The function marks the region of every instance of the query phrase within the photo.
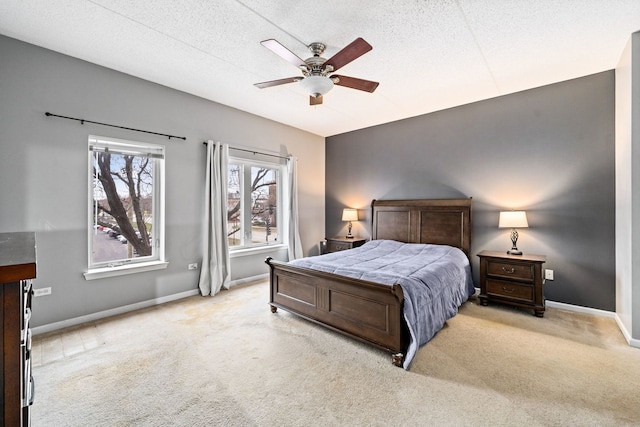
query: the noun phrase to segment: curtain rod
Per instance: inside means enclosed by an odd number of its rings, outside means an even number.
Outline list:
[[[89,123],[118,128],[128,130],[145,133],[168,137],[170,139],[172,138],[186,140],[186,137],[183,137],[166,134],[126,127],[98,122],[82,119],[64,116],[53,114],[49,112],[45,112],[46,117],[55,117],[67,119],[71,120],[80,121],[82,125],[86,122]]]
[[[287,160],[289,158],[277,155],[261,152],[260,151],[244,149],[235,147],[229,146],[229,150],[230,149],[247,152],[251,153],[255,155],[257,154],[260,155],[269,156]],[[208,143],[204,140],[203,145],[205,145]]]

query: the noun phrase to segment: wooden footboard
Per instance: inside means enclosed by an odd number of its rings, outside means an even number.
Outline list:
[[[398,284],[386,285],[360,280],[304,268],[291,266],[268,257],[265,262],[270,266],[270,304],[273,312],[281,308],[334,330],[392,352],[393,362],[397,367],[402,365],[408,342],[408,332],[403,316],[403,292]]]

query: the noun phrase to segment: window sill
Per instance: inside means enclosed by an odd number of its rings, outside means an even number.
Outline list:
[[[253,255],[257,255],[269,253],[277,251],[287,250],[287,245],[283,244],[276,245],[262,246],[259,247],[249,248],[230,250],[230,258],[232,259],[238,257],[248,256]]]
[[[150,262],[132,264],[115,267],[108,267],[92,269],[85,273],[84,273],[85,280],[91,280],[124,275],[162,269],[166,269],[169,263],[166,261],[152,261]]]

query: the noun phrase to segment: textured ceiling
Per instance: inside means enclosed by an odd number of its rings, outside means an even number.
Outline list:
[[[321,135],[328,136],[578,77],[615,68],[630,35],[640,29],[640,0],[365,0],[359,1],[327,0],[0,0],[0,34],[15,38]],[[296,83],[258,90],[252,83],[296,76],[299,70],[259,44],[261,40],[274,38],[304,59],[311,55],[306,46],[314,41],[327,44],[326,59],[358,37],[364,38],[374,49],[339,70],[340,74],[381,82],[374,94],[337,86],[324,96],[324,105],[310,106],[308,97]]]

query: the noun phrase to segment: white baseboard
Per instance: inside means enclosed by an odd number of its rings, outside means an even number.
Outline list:
[[[546,300],[546,306],[576,312],[615,319],[618,326],[628,344],[632,347],[640,348],[640,340],[633,339],[622,322],[617,313],[609,311],[574,305]]]
[[[246,278],[238,279],[234,280],[229,283],[229,286],[241,285],[242,284],[252,282],[254,281],[265,280],[269,278],[269,274],[265,272],[265,274],[258,275]]]
[[[33,335],[41,334],[77,325],[88,322],[94,321],[113,316],[173,301],[200,294],[199,289],[194,289],[189,291],[145,301],[94,313],[44,325],[31,328]],[[264,280],[269,278],[269,273],[240,279],[229,282],[229,286],[233,286],[260,280]]]
[[[189,291],[132,304],[57,322],[32,328],[32,333],[36,335],[45,333],[116,315],[181,299],[199,294],[199,289],[194,289]],[[614,318],[629,345],[633,347],[640,348],[640,340],[633,339],[615,312],[608,311],[558,302],[546,300],[546,304],[548,307],[561,309],[608,318]],[[230,282],[228,286],[235,286],[255,281],[268,279],[269,273],[236,280]]]
[[[587,307],[570,304],[546,300],[545,305],[549,307],[554,308],[570,311],[593,315],[601,317],[611,318],[615,318],[616,316],[615,312],[603,310]]]
[[[163,297],[156,298],[149,300],[124,306],[102,311],[57,322],[31,328],[33,335],[36,335],[57,330],[108,317],[125,313],[136,310],[153,306],[199,294],[199,289],[195,289],[188,291]]]
[[[602,317],[611,318],[615,319],[618,326],[627,342],[631,347],[640,348],[640,340],[632,338],[629,332],[621,321],[617,313],[609,311],[587,307],[564,303],[547,300],[545,302],[546,307],[561,309],[586,314]],[[480,292],[480,289],[476,287],[476,292]]]
[[[637,348],[640,348],[640,340],[632,338],[631,335],[624,324],[623,323],[619,316],[616,313],[615,318],[616,322],[624,337],[630,346]]]

